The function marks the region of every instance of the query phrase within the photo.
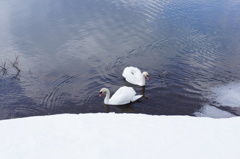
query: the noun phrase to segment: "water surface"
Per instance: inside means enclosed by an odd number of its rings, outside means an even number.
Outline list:
[[[24,0],[0,0],[0,64],[6,71],[1,70],[0,83],[0,119],[16,118],[21,117],[65,113],[95,113],[99,112],[138,113],[161,115],[184,115],[199,116],[208,110],[215,111],[213,117],[227,117],[240,115],[240,107],[219,103],[212,89],[233,83],[240,84],[240,53],[239,43],[240,39],[240,2],[233,0],[128,0]],[[102,87],[108,87],[112,93],[122,85],[132,86],[138,94],[144,93],[144,98],[137,102],[124,106],[105,106],[102,98],[98,97],[99,91]],[[124,68],[131,65],[149,72],[151,80],[147,81],[146,87],[133,86],[125,82],[121,75]],[[17,66],[21,71],[20,72],[12,66],[18,56],[19,62]],[[237,91],[234,100],[240,96]],[[164,70],[167,74],[161,74]],[[208,106],[212,109],[204,109]]]

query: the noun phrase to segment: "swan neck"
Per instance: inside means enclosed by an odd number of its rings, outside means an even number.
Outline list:
[[[108,104],[109,102],[110,95],[110,91],[107,89],[106,91],[106,95],[104,101],[105,104]]]
[[[142,72],[142,84],[144,87],[145,83],[145,76]]]

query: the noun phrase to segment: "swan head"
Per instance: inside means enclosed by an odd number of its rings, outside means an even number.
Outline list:
[[[149,81],[150,78],[148,72],[144,72],[142,73]]]
[[[108,91],[108,89],[106,88],[102,88],[100,91],[99,96],[101,97],[103,93]]]

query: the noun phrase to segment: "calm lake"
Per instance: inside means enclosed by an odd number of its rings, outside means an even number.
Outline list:
[[[240,98],[240,1],[234,0],[92,0],[0,0],[0,119],[6,119],[42,115],[69,113],[92,113],[105,112],[128,113],[140,113],[156,115],[180,115],[222,117],[240,116],[240,102],[234,105],[219,102],[222,98],[218,96],[219,89],[232,83],[232,87],[224,88],[232,93],[225,99],[231,101]],[[144,94],[143,98],[136,102],[123,106],[105,106],[103,102],[104,97],[98,97],[100,89],[104,87],[109,88],[112,94],[120,87],[125,85],[133,87],[138,94]],[[149,73],[150,77],[145,87],[135,86],[127,83],[122,76],[122,70],[128,66],[134,66]],[[222,95],[229,94],[225,91]]]

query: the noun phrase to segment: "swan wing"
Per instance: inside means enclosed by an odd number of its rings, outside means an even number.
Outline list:
[[[134,67],[130,66],[129,68],[131,71],[136,77],[141,76],[141,72],[140,69],[139,69],[136,67]]]
[[[141,80],[141,72],[138,68],[130,66],[131,67],[126,67],[123,72],[122,76],[125,77],[126,81],[128,81],[130,83],[138,85]]]
[[[131,102],[133,97],[137,94],[136,93],[132,87],[122,86],[124,87],[120,87],[112,96],[109,100],[109,104],[114,105],[121,105],[126,104]]]

